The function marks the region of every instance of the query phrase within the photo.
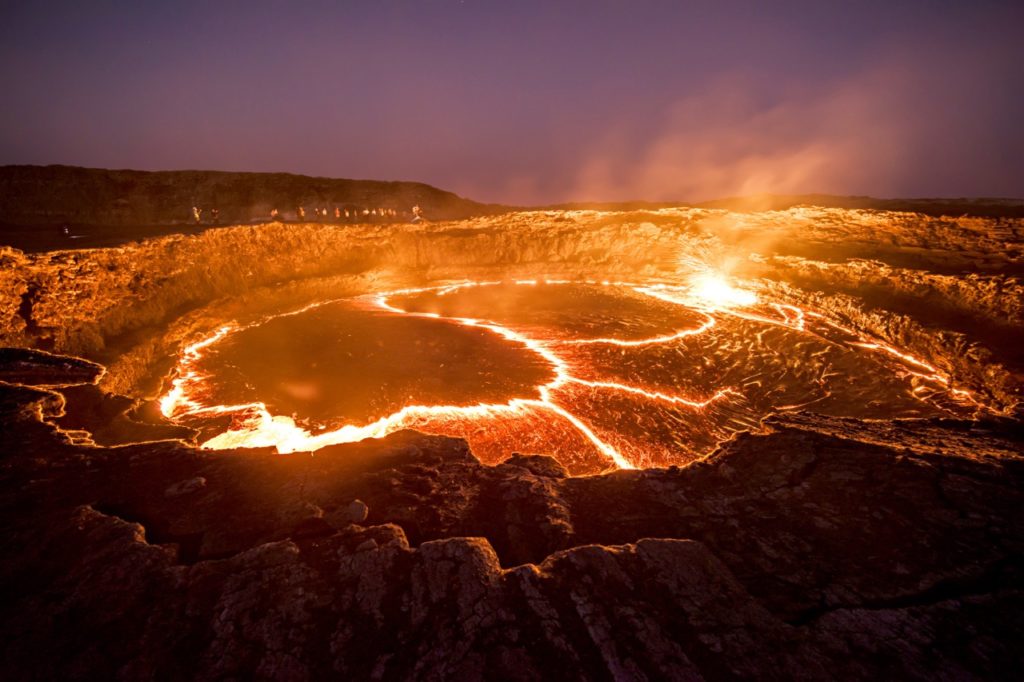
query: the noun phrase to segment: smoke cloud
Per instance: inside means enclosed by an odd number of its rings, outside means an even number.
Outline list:
[[[1024,196],[1024,146],[1021,135],[1005,135],[1010,117],[1024,121],[1024,108],[1004,73],[974,68],[979,66],[961,55],[917,64],[902,60],[874,67],[831,87],[809,87],[798,84],[777,87],[740,75],[719,79],[711,87],[677,98],[653,132],[624,124],[610,128],[584,155],[568,195],[577,200],[699,200],[766,193],[782,194],[821,193],[903,196],[955,195]]]

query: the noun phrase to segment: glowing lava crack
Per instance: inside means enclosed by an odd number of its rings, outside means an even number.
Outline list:
[[[949,379],[927,363],[794,306],[760,302],[754,292],[736,289],[714,277],[700,277],[687,286],[588,281],[469,282],[368,295],[350,302],[373,314],[425,320],[486,332],[528,353],[549,370],[548,379],[531,387],[532,396],[465,405],[408,403],[374,420],[315,429],[290,416],[275,415],[263,400],[221,405],[211,395],[216,378],[202,366],[208,354],[233,336],[276,319],[299,315],[339,301],[321,303],[245,325],[228,324],[182,350],[172,387],[160,400],[162,414],[178,422],[202,424],[229,417],[230,427],[205,441],[202,447],[219,449],[272,446],[279,452],[312,451],[333,444],[376,438],[406,428],[466,437],[480,458],[497,462],[515,450],[553,453],[575,473],[687,461],[711,448],[734,431],[755,428],[759,417],[771,411],[835,401],[828,377],[850,373],[851,352],[880,351],[882,359],[897,362],[897,379],[879,379],[865,390],[887,391],[908,404],[908,414],[940,414],[977,405],[966,391],[951,388]],[[629,338],[651,321],[631,322],[634,333],[590,336],[533,324],[513,324],[422,308],[427,301],[437,308],[466,306],[487,309],[488,301],[451,301],[487,289],[493,294],[545,287],[575,287],[581,291],[633,296],[635,305],[657,305],[688,315],[694,326]],[[747,353],[768,358],[752,370],[745,370],[733,359]],[[799,334],[811,341],[770,336],[770,328],[781,328],[780,334]],[[711,338],[726,319],[730,321],[721,338]],[[533,307],[520,302],[521,316],[535,313]],[[778,346],[793,347],[792,356],[771,350]],[[909,381],[906,391],[893,389],[903,379]],[[933,400],[939,395],[949,397],[941,406]],[[847,402],[864,401],[855,391]],[[673,390],[688,380],[686,391]]]

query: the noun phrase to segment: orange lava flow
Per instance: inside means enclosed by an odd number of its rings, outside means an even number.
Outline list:
[[[289,416],[273,415],[262,401],[236,405],[205,404],[203,398],[209,377],[200,370],[200,361],[210,347],[241,330],[263,323],[266,319],[247,325],[228,324],[182,349],[174,380],[159,402],[162,413],[174,421],[189,416],[232,415],[232,428],[202,443],[203,448],[220,449],[274,446],[279,453],[313,451],[329,445],[382,437],[404,428],[420,428],[440,422],[483,420],[543,413],[590,443],[606,460],[609,468],[633,469],[637,464],[601,437],[587,421],[558,399],[558,389],[575,385],[699,411],[714,403],[743,397],[739,388],[725,385],[710,395],[696,396],[646,389],[632,384],[589,380],[579,377],[563,349],[574,346],[602,344],[627,347],[655,345],[708,333],[717,324],[716,315],[727,315],[804,332],[807,316],[832,325],[818,314],[787,304],[764,303],[778,313],[778,317],[765,316],[750,309],[759,299],[754,292],[734,288],[717,279],[703,277],[686,286],[584,280],[580,281],[542,280],[545,284],[580,284],[628,288],[642,295],[699,312],[706,318],[699,326],[641,339],[597,338],[552,340],[536,338],[495,321],[404,310],[393,302],[396,297],[427,293],[442,296],[471,287],[493,286],[502,282],[465,282],[367,295],[359,299],[368,309],[398,315],[425,318],[485,330],[527,350],[545,362],[553,374],[548,382],[534,387],[536,397],[511,399],[504,403],[465,405],[437,405],[409,404],[369,424],[347,424],[318,434],[305,429]],[[963,401],[973,400],[968,392],[950,387],[950,379],[929,364],[877,341],[867,341],[838,325],[833,326],[860,339],[853,345],[886,353],[918,368],[912,372],[941,386]],[[284,315],[294,315],[331,301],[311,305]],[[517,280],[516,286],[538,285],[537,280]]]

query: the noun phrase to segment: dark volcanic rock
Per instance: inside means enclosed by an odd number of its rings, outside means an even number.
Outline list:
[[[551,458],[516,456],[496,467],[481,466],[459,440],[402,432],[383,439],[287,456],[251,451],[206,453],[173,441],[111,448],[77,447],[37,418],[50,393],[0,384],[5,430],[0,507],[0,636],[4,679],[95,678],[451,679],[685,679],[986,678],[1011,676],[1022,665],[1024,539],[1021,434],[1013,422],[918,421],[874,424],[809,415],[768,421],[765,434],[741,436],[694,466],[571,478]]]
[[[37,386],[65,386],[96,383],[105,369],[100,365],[84,359],[52,354],[37,350],[18,348],[0,348],[0,381]]]
[[[1,166],[0,171],[0,242],[29,251],[106,246],[187,228],[270,221],[272,210],[278,210],[278,219],[344,222],[411,221],[411,208],[417,204],[429,219],[457,219],[499,211],[500,207],[483,205],[422,183],[323,178],[280,173],[241,173],[210,171],[146,171],[97,169],[65,166]],[[198,221],[192,208],[199,209]],[[384,208],[388,215],[377,215]],[[342,214],[335,218],[336,207]]]

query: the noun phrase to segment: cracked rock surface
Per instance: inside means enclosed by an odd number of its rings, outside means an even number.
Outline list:
[[[60,413],[63,397],[47,389],[3,383],[0,388],[3,423],[0,659],[5,679],[323,679],[719,679],[752,678],[807,679],[984,679],[1021,669],[1024,548],[1022,433],[1011,420],[862,422],[806,414],[768,420],[763,433],[739,436],[705,460],[686,467],[570,477],[555,459],[518,455],[497,466],[482,466],[460,440],[412,432],[285,457],[261,451],[208,452],[175,440],[105,448],[77,444],[42,418]]]

